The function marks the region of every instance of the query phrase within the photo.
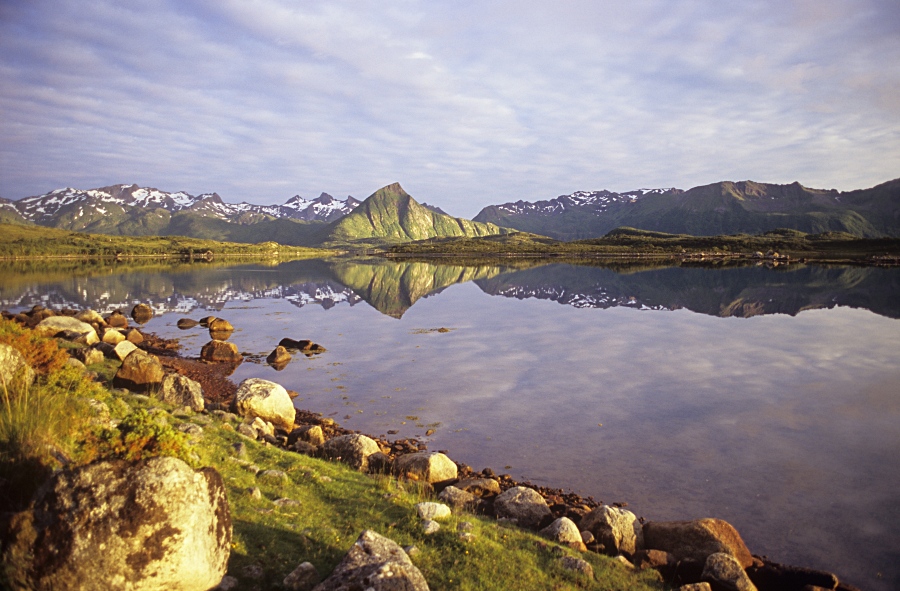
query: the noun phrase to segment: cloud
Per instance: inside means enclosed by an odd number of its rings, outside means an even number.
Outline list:
[[[0,9],[0,194],[15,198],[71,184],[85,188],[118,182],[136,182],[170,190],[217,191],[230,201],[279,202],[296,193],[365,196],[384,184],[399,180],[414,196],[471,217],[484,205],[512,199],[540,199],[579,189],[631,189],[644,186],[692,186],[718,180],[751,179],[847,189],[870,186],[895,176],[900,154],[900,44],[894,3],[874,0],[775,3],[763,0],[724,4],[705,1],[616,3],[572,2],[561,6],[500,2],[442,5],[413,1],[384,5],[365,2],[291,3],[279,0],[252,2],[141,2],[124,4],[97,1],[8,3]]]

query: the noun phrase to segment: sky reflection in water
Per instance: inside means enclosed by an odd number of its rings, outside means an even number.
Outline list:
[[[301,393],[296,405],[333,416],[346,427],[378,435],[398,429],[397,437],[418,436],[478,469],[487,466],[533,482],[569,488],[607,502],[628,501],[630,510],[649,519],[683,519],[712,516],[732,521],[753,551],[779,561],[835,571],[868,590],[900,587],[900,541],[894,533],[900,526],[900,429],[900,321],[864,310],[841,307],[743,318],[710,316],[685,310],[582,309],[548,300],[491,296],[484,290],[507,288],[505,275],[491,272],[474,283],[434,282],[443,292],[426,297],[428,283],[398,320],[365,304],[297,307],[285,299],[254,296],[228,302],[217,312],[238,328],[231,338],[246,353],[268,354],[282,337],[313,339],[329,351],[312,359],[298,356],[280,373],[263,364],[246,362],[235,371],[234,380],[263,376]],[[146,326],[161,335],[180,337],[186,355],[195,355],[210,336],[203,330],[179,331],[174,327],[179,315],[165,313]],[[657,277],[688,286],[714,272],[719,291],[726,288],[730,271],[659,270]],[[879,291],[853,289],[868,279],[854,270],[843,297],[871,297]],[[835,300],[814,279],[803,284],[821,303]],[[656,297],[655,287],[633,283],[618,291]],[[600,281],[626,282],[636,278],[593,269]],[[782,279],[789,278],[754,270],[731,275]],[[420,331],[439,327],[453,329],[445,333]],[[355,269],[341,270],[347,282]],[[531,283],[541,272],[527,271]],[[364,276],[359,286],[374,284]]]

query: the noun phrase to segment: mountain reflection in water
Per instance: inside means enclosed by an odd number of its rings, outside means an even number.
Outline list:
[[[437,294],[451,285],[473,281],[487,294],[521,299],[532,298],[549,300],[579,308],[625,307],[656,310],[684,309],[720,317],[748,317],[767,314],[797,314],[805,310],[845,306],[866,309],[883,316],[900,319],[900,270],[894,268],[794,265],[772,269],[762,266],[705,267],[694,265],[662,267],[616,263],[607,266],[522,262],[499,265],[465,265],[425,262],[397,262],[380,259],[318,259],[288,262],[270,266],[256,264],[228,265],[199,262],[170,265],[95,265],[69,262],[50,266],[30,263],[0,264],[0,307],[19,310],[37,304],[55,307],[90,308],[105,311],[128,307],[137,301],[150,302],[158,313],[173,312],[188,313],[195,309],[220,310],[228,301],[267,298],[284,298],[299,307],[311,304],[329,308],[340,303],[355,304],[362,300],[385,315],[400,319],[419,299]]]
[[[151,303],[158,314],[144,328],[165,337],[180,339],[185,356],[197,355],[210,334],[200,328],[182,331],[175,326],[180,314],[221,315],[237,328],[230,340],[249,355],[231,377],[237,382],[252,376],[276,381],[300,393],[295,404],[334,417],[347,428],[375,434],[397,432],[396,437],[423,437],[431,449],[447,449],[453,458],[480,468],[488,466],[537,483],[570,488],[608,502],[623,501],[646,519],[724,518],[735,525],[753,550],[784,562],[837,571],[853,584],[876,591],[900,588],[899,490],[900,413],[900,269],[810,266],[657,267],[645,264],[580,265],[508,260],[490,266],[338,258],[271,264],[155,264],[19,263],[0,265],[0,307],[16,311],[37,304],[60,308],[129,309],[137,301]],[[329,350],[312,358],[297,356],[280,371],[260,362],[283,337],[313,339]]]

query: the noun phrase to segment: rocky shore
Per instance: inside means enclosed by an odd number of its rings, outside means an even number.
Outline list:
[[[496,474],[490,467],[479,470],[450,459],[446,450],[430,451],[423,442],[411,438],[391,440],[350,430],[315,412],[295,409],[291,398],[297,395],[276,382],[254,378],[235,384],[228,378],[244,357],[228,339],[233,328],[224,318],[180,319],[179,328],[201,324],[210,330],[210,339],[196,359],[181,355],[177,341],[162,339],[130,324],[143,324],[153,315],[150,307],[139,303],[128,314],[117,312],[104,317],[92,311],[61,310],[56,312],[37,306],[27,313],[2,315],[43,335],[72,342],[70,363],[84,367],[108,358],[121,363],[112,380],[113,387],[148,395],[230,425],[243,437],[291,452],[344,463],[357,471],[414,482],[428,499],[415,507],[423,529],[428,535],[441,529],[441,521],[452,513],[475,514],[538,532],[549,544],[615,557],[626,569],[656,569],[668,585],[688,591],[707,589],[778,591],[854,590],[832,573],[778,564],[749,550],[734,527],[722,520],[709,518],[672,522],[646,521],[628,510],[626,502],[609,504],[560,489],[516,481],[508,474]],[[374,589],[428,589],[427,583],[403,550],[381,535],[365,530],[344,560],[324,582],[308,563],[301,564],[282,584],[286,589],[352,589],[362,581]],[[208,544],[219,580],[224,573],[223,547],[231,543],[230,522],[221,482],[208,475],[202,479],[201,498],[212,498],[218,510],[202,512],[218,533]],[[276,345],[266,361],[273,365],[289,363],[293,354],[320,355],[325,348],[309,340],[284,340]],[[588,574],[591,564],[572,556],[560,556],[567,569]],[[128,488],[118,463],[108,470],[120,489]],[[237,582],[225,576],[218,589],[234,589]],[[80,474],[72,479],[87,478],[96,486],[97,474]],[[184,470],[168,463],[166,471]],[[211,579],[199,577],[200,589]],[[465,541],[465,527],[458,534]]]

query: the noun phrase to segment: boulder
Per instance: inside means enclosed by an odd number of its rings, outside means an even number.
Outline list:
[[[419,518],[425,520],[434,520],[447,519],[452,515],[452,511],[448,506],[441,503],[429,502],[422,502],[415,505],[415,507]]]
[[[292,357],[285,347],[278,346],[266,358],[267,363],[274,365],[278,365],[282,366],[291,361]]]
[[[444,454],[439,452],[423,452],[414,453],[398,456],[393,463],[393,473],[398,476],[438,485],[445,484],[455,481],[458,475],[457,465],[448,457]]]
[[[500,494],[501,490],[498,481],[491,478],[467,478],[460,481],[454,485],[460,489],[479,497],[492,496]]]
[[[105,358],[103,352],[97,349],[88,347],[70,350],[70,355],[74,358],[79,360],[86,365],[90,365],[98,363],[102,363]]]
[[[181,318],[177,321],[176,325],[178,328],[183,330],[192,328],[198,325],[199,323],[198,321],[188,318]]]
[[[439,500],[449,505],[455,509],[463,509],[473,507],[477,499],[473,494],[462,490],[452,485],[444,488],[438,496]]]
[[[288,338],[284,338],[279,342],[278,346],[288,349],[302,350],[301,351],[309,349],[314,343],[310,340],[296,340]]]
[[[644,525],[643,530],[645,547],[669,552],[678,560],[690,559],[703,564],[709,555],[721,552],[734,556],[742,567],[746,568],[753,564],[752,556],[736,529],[724,520],[709,518],[691,521],[648,522]]]
[[[288,432],[292,431],[296,412],[292,402],[286,390],[280,384],[258,378],[250,378],[241,382],[236,393],[234,403],[237,414],[244,417],[259,417]]]
[[[300,425],[288,434],[288,443],[292,445],[294,443],[299,440],[307,442],[313,445],[322,445],[325,441],[324,435],[321,426],[317,425]]]
[[[560,517],[552,522],[550,525],[540,531],[540,534],[547,538],[580,551],[585,551],[587,550],[577,525],[570,519],[566,517]]]
[[[141,344],[145,340],[142,334],[139,330],[134,328],[129,328],[131,329],[126,329],[124,333],[127,340],[137,345]]]
[[[677,591],[712,591],[710,584],[706,582],[698,582],[700,583],[695,583],[683,585],[678,587]]]
[[[30,564],[24,565],[34,589],[129,589],[135,591],[172,589],[204,591],[216,586],[225,574],[231,546],[232,527],[225,486],[219,474],[212,467],[195,471],[182,461],[171,457],[158,457],[134,463],[122,461],[102,461],[71,470],[60,470],[37,492],[31,515],[33,534],[16,542],[28,547]]]
[[[113,381],[113,386],[127,389],[136,392],[146,392],[161,386],[164,376],[164,372],[158,358],[139,349],[134,349],[123,361],[121,366],[115,375]]]
[[[382,474],[386,475],[391,473],[393,462],[389,456],[381,451],[368,456],[368,463],[367,472],[371,474]]]
[[[9,386],[15,384],[20,383],[26,388],[30,387],[34,381],[35,377],[35,373],[23,356],[18,350],[9,345],[0,343],[0,386],[4,389]]]
[[[428,586],[424,577],[401,547],[391,540],[372,531],[368,530],[363,532],[328,578],[314,588],[314,591],[348,591],[355,589],[370,591],[428,591]]]
[[[496,497],[494,501],[494,511],[498,518],[515,519],[520,526],[530,528],[536,528],[546,519],[550,518],[552,514],[543,497],[532,489],[520,486],[516,486],[507,490]]]
[[[157,398],[167,403],[177,406],[189,406],[193,411],[198,412],[203,410],[205,406],[202,389],[201,385],[197,382],[179,374],[168,374],[163,379],[161,388],[156,395]]]
[[[138,349],[136,345],[129,341],[123,340],[112,347],[111,351],[108,355],[110,358],[117,359],[122,361],[132,353]]]
[[[220,318],[214,318],[208,322],[207,327],[210,332],[234,332],[234,327],[228,321]]]
[[[90,324],[102,325],[106,323],[105,322],[102,316],[97,312],[91,309],[87,309],[76,314],[74,318],[85,323]]]
[[[131,317],[140,324],[144,324],[152,318],[154,314],[153,310],[148,304],[139,303],[132,308]]]
[[[101,341],[112,345],[116,345],[122,341],[126,340],[125,336],[122,332],[117,329],[113,328],[106,328],[103,332],[102,336]]]
[[[762,564],[755,564],[745,570],[753,583],[760,589],[801,589],[805,587],[831,589],[838,589],[839,582],[838,577],[832,573],[807,568],[780,564],[764,560]]]
[[[309,562],[303,562],[289,574],[285,578],[282,584],[283,588],[289,591],[310,591],[320,579],[319,573],[313,564]]]
[[[201,348],[200,358],[207,361],[237,363],[243,361],[243,358],[235,344],[221,340],[213,339]]]
[[[600,506],[585,515],[579,525],[584,530],[590,531],[600,543],[605,546],[607,553],[614,555],[621,553],[633,554],[644,547],[644,538],[642,525],[633,513],[621,508],[605,506]]]
[[[332,438],[324,443],[323,450],[325,457],[338,460],[356,469],[364,472],[368,471],[368,460],[370,456],[381,451],[377,443],[367,436],[358,434],[350,434]]]
[[[111,327],[118,328],[128,328],[128,318],[119,311],[115,311],[105,318],[106,324]]]
[[[733,591],[757,591],[757,589],[739,563],[732,555],[724,553],[714,553],[707,557],[701,578],[705,581],[710,582],[712,586],[719,587]]]
[[[99,338],[93,326],[81,321],[76,318],[63,316],[54,316],[42,320],[35,326],[34,330],[39,334],[43,336],[55,337],[57,334],[65,332],[71,335],[80,335],[73,340],[88,345],[92,345],[99,342]]]
[[[586,561],[576,557],[564,556],[559,559],[560,564],[563,568],[580,574],[592,580],[594,579],[594,574],[592,566]]]

